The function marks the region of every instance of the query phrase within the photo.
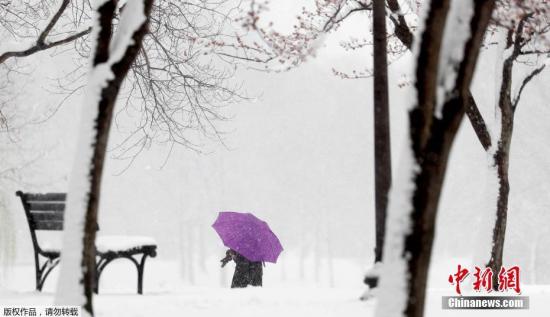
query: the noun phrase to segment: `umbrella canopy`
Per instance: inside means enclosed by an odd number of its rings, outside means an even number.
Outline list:
[[[220,212],[215,222],[212,226],[216,231],[222,240],[225,246],[236,251],[252,262],[258,262],[262,261],[275,263],[283,248],[278,238],[271,230],[266,222],[256,217],[250,213],[244,213],[227,211],[225,212]]]

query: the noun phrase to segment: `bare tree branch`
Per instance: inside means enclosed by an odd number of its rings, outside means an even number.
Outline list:
[[[476,102],[470,91],[468,97],[468,101],[465,108],[465,111],[472,127],[485,151],[489,150],[492,145],[491,137],[488,130],[483,117],[480,112]]]
[[[336,10],[334,10],[333,14],[329,16],[326,22],[322,28],[322,32],[327,32],[333,29],[347,18],[354,13],[364,11],[372,11],[372,2],[367,4],[357,0],[352,2],[356,3],[356,7],[354,7],[343,9],[349,1],[344,1],[339,3]]]
[[[532,50],[524,50],[519,52],[519,55],[541,55],[550,54],[550,50],[539,50],[536,49]]]
[[[48,36],[50,32],[56,24],[66,9],[70,1],[71,0],[62,0],[61,6],[60,7],[50,20],[46,27],[44,29],[39,36],[36,42],[37,45],[40,46],[45,44],[46,37]]]
[[[38,52],[72,42],[90,33],[90,28],[82,30],[58,40],[50,41],[46,41],[51,32],[58,23],[61,17],[66,14],[71,0],[63,0],[60,6],[49,20],[44,28],[40,32],[37,38],[32,45],[25,49],[2,52],[0,55],[0,64],[3,63],[8,59],[14,57],[24,57],[29,56]],[[5,8],[3,9],[15,16],[19,19],[31,24],[33,23],[25,20],[25,10],[22,14]],[[11,29],[7,25],[10,21],[1,24],[7,29]],[[37,28],[33,24],[31,28]]]
[[[546,65],[545,64],[540,67],[532,71],[529,75],[525,77],[516,96],[513,101],[512,106],[512,107],[514,114],[516,110],[520,100],[521,96],[526,85],[535,77],[543,71]]]
[[[63,39],[51,42],[48,42],[40,44],[38,41],[32,46],[27,49],[19,51],[11,51],[5,52],[0,55],[0,64],[5,62],[8,58],[15,57],[26,57],[38,52],[42,51],[58,46],[72,42],[90,33],[91,29],[92,28],[88,28],[84,30],[67,37]]]
[[[130,129],[130,136],[112,149],[115,157],[125,158],[134,153],[140,152],[131,149],[150,145],[153,140],[159,143],[179,144],[197,151],[204,136],[208,139],[223,143],[223,133],[218,126],[219,122],[230,118],[223,108],[230,103],[247,98],[240,90],[240,84],[234,82],[233,75],[238,61],[251,61],[261,58],[264,63],[276,57],[260,47],[245,41],[240,24],[234,28],[236,15],[243,13],[238,5],[227,0],[183,1],[154,1],[150,19],[150,34],[143,38],[143,48],[138,54],[123,84],[119,99],[123,100],[121,109],[117,111],[117,116],[127,115],[139,118],[135,128]],[[9,14],[0,5],[0,27],[5,27],[16,41],[28,41],[32,47],[0,53],[0,63],[12,57],[26,57],[40,51],[73,42],[75,51],[84,58],[75,61],[84,67],[91,48],[85,36],[91,29],[75,33],[78,25],[91,25],[92,8],[87,0],[81,1],[63,0],[61,7],[53,9],[47,0],[39,0],[41,16],[33,16],[30,8],[21,8]],[[85,79],[82,70],[78,70],[58,80],[59,93],[75,92],[75,87],[80,87]],[[118,8],[113,19],[113,32],[118,28]],[[35,29],[34,25],[46,25],[44,30]],[[2,19],[3,13],[9,15],[12,19]],[[86,68],[76,65],[76,70]],[[51,18],[49,12],[55,13]]]
[[[387,4],[392,14],[389,15],[390,20],[393,24],[395,29],[394,33],[397,38],[408,48],[406,49],[412,50],[413,34],[409,26],[405,20],[404,16],[401,11],[402,11],[400,6],[397,0],[386,0]]]

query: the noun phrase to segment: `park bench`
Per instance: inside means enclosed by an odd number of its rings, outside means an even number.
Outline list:
[[[36,282],[36,290],[41,291],[44,283],[50,272],[58,265],[60,258],[60,247],[41,245],[37,238],[37,231],[45,230],[52,231],[63,231],[63,226],[66,197],[66,193],[54,193],[40,194],[17,191],[16,195],[20,197],[22,202],[30,230],[34,251]],[[95,292],[98,293],[99,280],[101,273],[108,264],[115,259],[124,258],[134,263],[137,269],[138,279],[137,293],[142,295],[144,267],[147,256],[156,257],[156,242],[148,237],[118,236],[97,236],[96,241],[96,263]],[[45,258],[45,262],[40,264],[42,258]]]

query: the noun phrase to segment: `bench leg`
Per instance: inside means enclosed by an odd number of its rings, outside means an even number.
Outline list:
[[[140,262],[138,268],[137,266],[138,272],[138,287],[137,291],[140,296],[143,292],[142,293],[143,285],[143,279],[145,262],[147,255],[148,254],[143,254],[143,255]]]
[[[41,278],[41,272],[39,264],[39,257],[35,250],[34,259],[35,257],[35,280],[36,290],[40,292],[42,287],[40,282]]]
[[[142,295],[143,291],[143,279],[145,262],[148,254],[143,253],[140,261],[136,260],[133,256],[129,255],[124,255],[112,257],[100,257],[100,258],[96,265],[95,284],[94,291],[97,295],[99,286],[99,281],[101,274],[103,270],[112,260],[120,258],[125,258],[129,260],[135,264],[137,271],[137,293]]]
[[[114,258],[100,257],[99,261],[96,264],[95,284],[94,289],[94,291],[97,295],[98,293],[100,276],[103,270],[106,266],[106,265],[110,263]]]
[[[40,268],[38,253],[37,255],[36,253],[35,262],[36,284],[36,289],[37,291],[41,291],[45,282],[46,279],[49,274],[58,264],[60,259],[58,258],[52,260],[48,258],[42,265]]]

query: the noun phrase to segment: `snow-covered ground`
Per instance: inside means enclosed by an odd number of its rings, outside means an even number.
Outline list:
[[[150,293],[142,296],[113,293],[99,295],[95,301],[97,316],[191,316],[195,317],[210,316],[237,316],[237,311],[241,317],[256,316],[367,316],[372,314],[374,303],[363,303],[356,300],[357,290],[349,289],[316,289],[298,288],[294,289],[276,288],[251,289],[237,290],[217,288],[200,288],[195,287],[176,292],[160,293]],[[50,293],[37,295],[29,292],[21,293],[2,294],[7,300],[7,304],[24,305],[31,303],[43,305],[49,304],[54,296]]]
[[[121,260],[108,266],[101,280],[100,294],[95,297],[95,308],[98,316],[127,316],[131,317],[150,316],[188,316],[199,317],[222,316],[255,316],[309,316],[322,317],[337,316],[364,317],[373,316],[376,303],[375,298],[362,303],[358,298],[364,289],[360,283],[336,283],[335,288],[308,281],[301,283],[294,279],[280,280],[280,270],[271,265],[266,268],[263,288],[231,289],[220,284],[228,285],[231,274],[231,268],[227,268],[225,275],[213,274],[206,272],[198,273],[195,286],[181,280],[177,263],[152,259],[146,266],[144,295],[135,295],[135,270],[130,262]],[[538,286],[522,285],[522,295],[530,297],[530,310],[441,310],[441,296],[453,296],[453,287],[440,283],[434,283],[432,278],[432,286],[429,291],[426,308],[427,316],[433,317],[446,316],[520,316],[546,317],[550,315],[550,286]],[[50,305],[53,301],[57,272],[53,274],[46,284],[44,292],[40,293],[33,290],[34,269],[31,264],[14,266],[0,288],[0,305]],[[351,268],[345,269],[343,264],[337,266],[337,278],[355,274]],[[443,273],[435,272],[436,278]],[[463,295],[468,295],[467,288]]]
[[[279,280],[280,270],[269,270],[275,267],[266,266],[264,282],[266,286],[262,288],[232,289],[220,285],[229,285],[232,272],[231,264],[226,267],[223,275],[204,272],[197,274],[196,286],[180,279],[177,262],[160,261],[156,259],[150,259],[146,265],[144,285],[144,295],[135,295],[136,280],[135,269],[129,261],[120,260],[108,265],[100,282],[100,294],[95,297],[95,308],[99,316],[224,316],[236,316],[236,311],[240,311],[242,316],[367,316],[373,313],[374,302],[363,303],[358,299],[363,290],[361,286],[330,287],[307,282],[305,286],[300,286],[294,281],[283,282]],[[54,271],[46,283],[44,292],[40,293],[33,290],[34,280],[34,268],[30,265],[19,265],[13,268],[5,280],[4,289],[0,288],[0,305],[47,305],[53,302],[57,273]]]

